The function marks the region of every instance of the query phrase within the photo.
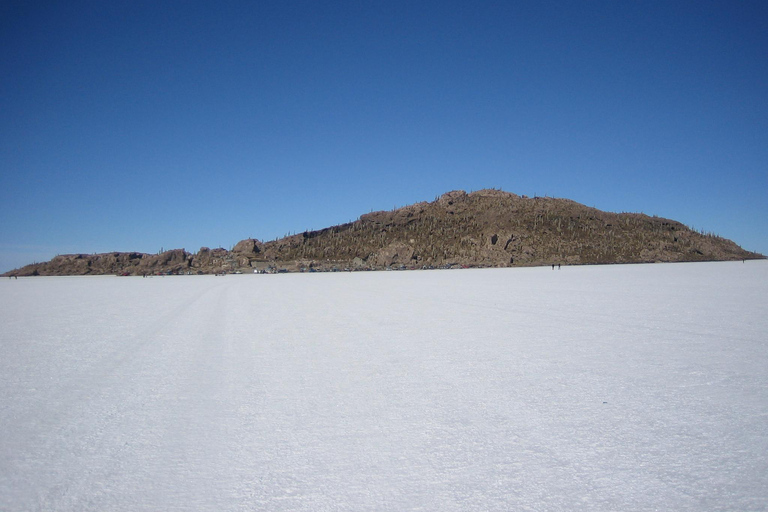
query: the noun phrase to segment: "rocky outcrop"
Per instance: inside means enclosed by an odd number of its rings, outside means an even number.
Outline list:
[[[252,263],[258,259],[259,255],[262,251],[262,244],[256,239],[246,239],[237,243],[232,250],[232,256],[238,267],[251,267]]]
[[[371,259],[377,267],[386,267],[396,265],[410,265],[414,258],[414,247],[404,242],[393,242],[386,247],[374,253]]]
[[[618,213],[605,212],[565,199],[520,196],[498,190],[489,189],[473,192],[451,191],[435,199],[393,210],[364,214],[356,221],[315,231],[310,231],[265,243],[251,238],[240,241],[231,250],[202,248],[195,255],[179,249],[153,255],[138,253],[81,254],[57,256],[49,262],[29,265],[5,275],[53,275],[191,273],[219,273],[256,268],[293,270],[413,268],[452,266],[523,266],[561,264],[594,264],[756,259],[765,256],[744,250],[730,240],[693,230],[676,221],[638,213]]]
[[[191,266],[192,256],[183,249],[173,249],[175,250],[166,251],[156,255],[145,255],[140,260],[136,270],[143,273],[152,273],[157,271],[166,272],[170,271],[176,273],[182,272]]]
[[[262,244],[256,239],[246,239],[237,243],[231,251],[236,254],[240,254],[247,257],[256,257],[260,253],[262,248]]]

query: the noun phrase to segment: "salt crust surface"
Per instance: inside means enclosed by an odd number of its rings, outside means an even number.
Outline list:
[[[130,278],[95,277],[0,280],[0,510],[115,511],[231,510],[308,511],[536,511],[767,510],[768,498],[768,261],[747,262],[402,272]]]

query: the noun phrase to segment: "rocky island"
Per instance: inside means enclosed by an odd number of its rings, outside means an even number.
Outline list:
[[[739,260],[766,258],[760,254],[744,250],[732,241],[711,234],[695,231],[676,221],[638,213],[614,213],[602,211],[567,199],[544,197],[528,197],[493,189],[471,192],[450,191],[431,202],[423,202],[392,210],[368,213],[353,222],[293,235],[267,242],[251,239],[239,241],[231,249],[202,247],[196,254],[179,249],[153,254],[130,252],[58,255],[48,262],[32,264],[3,274],[9,276],[58,275],[99,275],[218,274],[222,273],[443,268],[456,267],[491,267]]]

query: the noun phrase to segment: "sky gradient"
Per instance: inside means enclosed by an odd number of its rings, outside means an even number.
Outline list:
[[[671,218],[730,239],[747,249],[768,254],[768,2],[542,1],[523,2],[321,2],[299,1],[271,2],[0,2],[0,272],[65,253],[121,251],[155,252],[170,248],[230,247],[248,236],[265,240],[354,220],[361,214],[435,198],[446,191],[498,188],[519,194],[564,197],[608,211],[631,211]]]

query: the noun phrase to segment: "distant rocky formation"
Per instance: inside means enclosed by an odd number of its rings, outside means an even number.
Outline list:
[[[5,274],[18,276],[112,274],[127,275],[178,274],[206,274],[261,271],[377,270],[391,268],[499,267],[518,266],[738,260],[765,258],[761,254],[745,251],[733,242],[715,235],[697,232],[676,221],[638,213],[613,213],[601,211],[566,199],[521,196],[497,190],[481,190],[469,194],[462,191],[449,192],[430,202],[423,202],[390,211],[380,211],[363,215],[354,222],[289,236],[270,242],[248,239],[238,242],[231,250],[202,248],[195,254],[178,249],[157,254],[121,253],[61,255],[48,262],[32,264]]]

